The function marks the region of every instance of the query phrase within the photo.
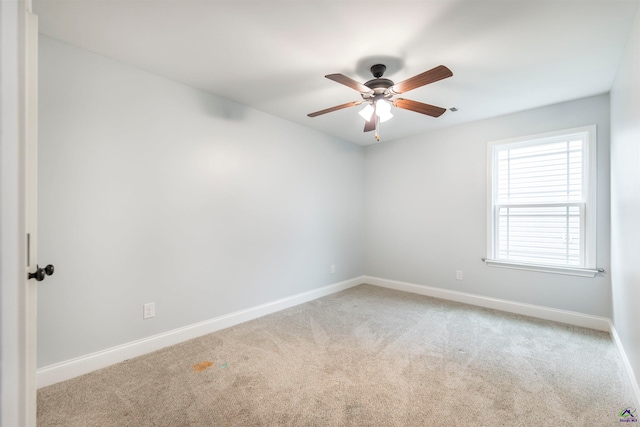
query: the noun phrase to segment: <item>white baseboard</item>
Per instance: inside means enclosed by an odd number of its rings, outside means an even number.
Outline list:
[[[607,318],[589,315],[581,313],[499,299],[486,297],[473,294],[420,285],[374,277],[364,275],[364,283],[397,290],[478,306],[553,321],[608,332],[610,331],[610,320]]]
[[[635,406],[640,406],[640,388],[616,330],[609,319],[575,312],[492,298],[461,292],[391,280],[368,276],[361,276],[320,288],[198,323],[73,359],[38,369],[36,375],[37,387],[39,388],[76,377],[117,363],[220,330],[310,301],[365,283],[378,286],[483,307],[609,332],[618,348],[633,389],[635,400]]]
[[[170,331],[69,360],[44,367],[37,370],[36,375],[37,388],[40,388],[66,380],[139,356],[223,329],[279,311],[341,291],[359,285],[363,283],[363,276],[351,279],[271,302]]]
[[[634,371],[627,356],[619,336],[612,322],[610,328],[610,333],[617,347],[623,361],[626,371],[631,383],[634,395],[635,400],[634,405],[636,407],[640,406],[640,387],[636,379]]]

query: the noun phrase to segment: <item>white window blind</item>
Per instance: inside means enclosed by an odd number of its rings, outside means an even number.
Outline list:
[[[543,137],[522,139],[512,142],[490,144],[492,181],[491,196],[491,244],[489,256],[495,260],[518,263],[583,268],[588,268],[594,257],[587,254],[593,245],[587,241],[594,236],[587,235],[588,230],[594,234],[596,229],[587,226],[587,217],[595,213],[593,203],[594,196],[590,174],[596,172],[590,170],[595,163],[588,160],[591,149],[589,145],[590,134],[595,139],[595,132],[584,131],[563,133]]]

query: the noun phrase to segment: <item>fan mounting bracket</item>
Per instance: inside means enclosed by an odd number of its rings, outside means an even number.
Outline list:
[[[379,78],[382,77],[387,68],[385,65],[381,64],[376,64],[372,66],[371,66],[370,70],[372,74],[375,78]]]

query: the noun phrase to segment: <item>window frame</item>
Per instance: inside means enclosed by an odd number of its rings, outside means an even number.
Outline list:
[[[586,277],[594,277],[599,271],[596,266],[597,216],[597,125],[591,125],[550,132],[487,142],[487,255],[484,261],[490,266],[551,273],[564,274]],[[507,260],[498,258],[497,228],[499,219],[499,208],[507,205],[497,203],[497,174],[494,170],[497,166],[497,156],[500,149],[504,149],[507,145],[514,148],[553,142],[557,140],[565,140],[578,135],[584,139],[582,175],[584,192],[584,199],[579,202],[563,202],[554,205],[561,206],[580,205],[581,215],[581,253],[582,265],[578,267],[549,264],[541,264]],[[507,204],[511,206],[543,206],[548,203],[529,203],[525,204]]]

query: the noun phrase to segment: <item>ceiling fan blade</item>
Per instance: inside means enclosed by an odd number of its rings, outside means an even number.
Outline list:
[[[394,94],[400,94],[425,85],[450,77],[453,75],[450,69],[445,66],[441,65],[430,70],[417,75],[394,85],[388,90]]]
[[[351,102],[332,107],[326,109],[311,113],[308,114],[308,117],[314,117],[331,112],[346,108],[360,105],[363,101],[355,101]]]
[[[393,105],[400,108],[416,112],[434,117],[438,117],[442,115],[447,109],[423,103],[411,100],[401,98],[393,99]]]
[[[362,131],[366,132],[369,132],[375,130],[376,126],[377,115],[376,114],[376,106],[374,102],[373,107],[373,111],[369,120],[365,122],[364,130]]]
[[[376,117],[374,113],[369,121],[365,122],[364,131],[365,132],[369,132],[375,130],[375,125]]]
[[[342,74],[337,73],[335,74],[330,74],[325,76],[325,77],[338,83],[342,84],[355,90],[362,93],[369,93],[373,91],[370,88]]]

